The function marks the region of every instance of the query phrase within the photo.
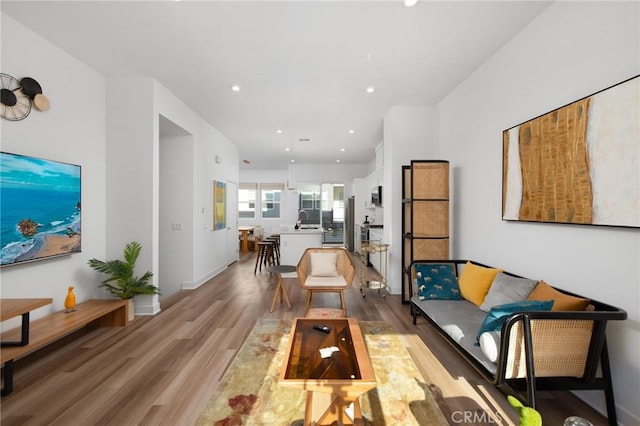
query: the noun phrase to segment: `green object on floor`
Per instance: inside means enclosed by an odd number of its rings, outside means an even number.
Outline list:
[[[510,395],[507,398],[511,406],[517,409],[519,413],[519,426],[542,426],[542,418],[539,412],[532,408],[525,406],[516,398]]]

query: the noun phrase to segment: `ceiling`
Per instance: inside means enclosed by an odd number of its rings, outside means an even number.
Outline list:
[[[382,141],[383,116],[391,106],[432,106],[436,104],[547,7],[549,2],[531,1],[420,1],[415,7],[405,8],[401,1],[112,1],[103,2],[13,1],[2,0],[2,11],[106,76],[149,76],[156,79],[239,147],[241,168],[264,169],[285,169],[292,159],[301,164],[368,163],[374,159],[376,146]],[[242,87],[237,93],[230,89],[234,83]],[[376,89],[372,94],[365,91],[370,85]]]

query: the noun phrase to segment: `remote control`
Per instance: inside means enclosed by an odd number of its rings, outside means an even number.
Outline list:
[[[320,331],[327,334],[330,332],[330,328],[326,326],[320,325],[313,325],[313,329]]]

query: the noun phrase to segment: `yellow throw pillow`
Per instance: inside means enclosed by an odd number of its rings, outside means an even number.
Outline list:
[[[585,311],[591,300],[567,295],[558,291],[546,283],[541,279],[532,292],[528,296],[527,300],[536,300],[540,301],[549,300],[555,300],[551,310],[554,311]]]
[[[480,266],[467,262],[460,275],[459,280],[460,291],[463,298],[479,306],[482,304],[497,274],[501,272],[501,269],[489,268]]]

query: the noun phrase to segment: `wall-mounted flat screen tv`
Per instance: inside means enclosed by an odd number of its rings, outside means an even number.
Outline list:
[[[15,154],[0,152],[0,249],[1,267],[81,252],[81,166],[45,159]]]

